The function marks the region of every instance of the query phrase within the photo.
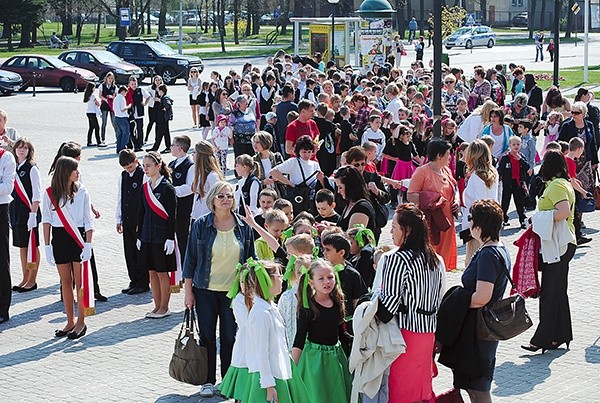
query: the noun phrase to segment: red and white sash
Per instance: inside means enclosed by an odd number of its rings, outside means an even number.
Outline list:
[[[79,303],[83,303],[84,310],[85,312],[85,316],[95,315],[95,302],[93,288],[93,281],[89,259],[81,263],[81,287],[78,291]],[[66,209],[62,209],[57,201],[53,198],[51,187],[47,187],[46,191],[53,206],[65,230],[71,237],[79,247],[83,250],[85,242],[76,224],[70,214]]]
[[[154,213],[167,222],[169,218],[168,213],[160,201],[156,197],[151,188],[150,179],[143,184],[143,191],[147,202]],[[178,245],[177,235],[175,233],[174,242],[174,249],[176,264],[176,271],[170,273],[170,289],[171,293],[179,293],[181,288],[182,274],[181,256]]]
[[[35,232],[33,227],[30,231],[28,244],[27,249],[27,258],[26,269],[37,269],[37,263],[39,259],[37,247],[37,242]],[[28,196],[24,187],[18,176],[16,174],[14,182],[14,188],[19,198],[28,208],[32,213],[32,203]]]

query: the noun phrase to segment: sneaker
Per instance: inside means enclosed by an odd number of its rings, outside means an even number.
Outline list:
[[[213,397],[215,393],[214,386],[214,385],[210,383],[205,383],[207,384],[202,385],[200,392],[200,396],[203,397]]]
[[[101,148],[106,148],[107,146],[104,142],[100,142],[102,143],[98,144],[98,147]]]

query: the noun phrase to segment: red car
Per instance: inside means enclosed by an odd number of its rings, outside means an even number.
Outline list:
[[[54,56],[32,55],[20,55],[12,57],[2,64],[2,69],[14,72],[20,74],[23,79],[23,85],[20,90],[24,90],[33,84],[33,77],[35,74],[36,86],[51,87],[59,87],[65,92],[72,92],[78,90],[83,90],[89,82],[96,83],[99,79],[93,72],[80,68],[71,66]]]

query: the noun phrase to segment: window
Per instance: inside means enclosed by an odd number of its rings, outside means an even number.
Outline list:
[[[523,7],[524,4],[523,0],[512,0],[512,6],[515,7]]]
[[[11,67],[20,68],[24,68],[26,59],[25,57],[15,57],[14,59],[10,60],[7,64],[7,66]]]
[[[77,53],[70,53],[65,56],[64,61],[70,64],[74,63],[76,60]]]
[[[85,53],[80,53],[80,59],[82,64],[91,64],[95,63],[95,58],[91,55],[88,53],[87,53],[83,52]]]
[[[129,44],[125,44],[122,46],[121,53],[123,58],[133,57],[135,54],[135,46],[133,46]]]
[[[38,65],[39,69],[48,69],[52,68],[52,65],[48,62],[47,61],[42,59],[38,59]]]

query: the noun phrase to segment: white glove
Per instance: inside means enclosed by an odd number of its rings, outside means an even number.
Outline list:
[[[175,245],[174,240],[170,240],[168,238],[165,242],[164,246],[164,250],[168,256],[174,252]]]
[[[48,263],[50,266],[54,266],[56,265],[55,260],[53,254],[53,250],[52,245],[46,245],[45,247],[45,251],[46,259]]]
[[[37,213],[31,212],[30,214],[29,212],[29,217],[27,223],[27,230],[30,231],[37,226]]]
[[[91,243],[84,243],[84,246],[80,256],[82,261],[82,262],[90,260],[90,259],[92,255],[92,247]]]
[[[139,250],[137,251],[141,250],[141,241],[142,240],[138,239],[136,241],[136,248]]]

